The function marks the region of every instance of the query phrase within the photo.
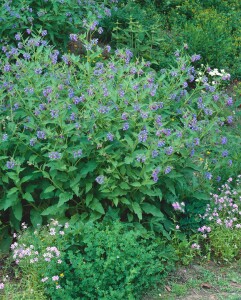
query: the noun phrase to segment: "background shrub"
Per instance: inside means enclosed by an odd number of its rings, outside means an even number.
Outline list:
[[[2,41],[16,46],[18,42],[18,35],[22,35],[26,39],[31,31],[40,33],[44,36],[56,47],[60,50],[67,51],[67,45],[69,41],[69,34],[79,32],[83,25],[84,20],[91,22],[97,21],[100,22],[111,15],[112,8],[114,10],[119,0],[109,1],[88,1],[59,0],[57,1],[50,0],[46,1],[37,1],[29,0],[25,1],[6,0],[1,1],[0,12],[0,33]]]

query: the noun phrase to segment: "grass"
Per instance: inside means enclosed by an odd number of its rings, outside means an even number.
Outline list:
[[[187,267],[180,266],[176,271],[169,275],[162,287],[152,292],[142,300],[185,300],[207,300],[211,299],[216,300],[241,300],[241,259],[240,261],[226,265],[210,262],[200,263],[196,262]]]

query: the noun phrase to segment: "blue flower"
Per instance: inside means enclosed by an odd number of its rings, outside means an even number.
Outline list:
[[[173,152],[173,147],[169,146],[169,147],[165,149],[165,152],[167,155],[171,155]]]
[[[143,130],[139,133],[138,138],[139,142],[146,142],[147,138],[148,138],[148,134],[147,130]]]
[[[212,174],[210,172],[206,172],[205,174],[205,178],[209,180],[213,179],[212,178]]]
[[[37,140],[36,138],[31,138],[29,142],[30,146],[34,146]]]
[[[228,151],[226,150],[225,149],[222,153],[222,154],[223,157],[227,157],[228,155]]]
[[[165,174],[167,174],[171,172],[172,168],[173,167],[167,166],[164,171]]]
[[[107,138],[109,141],[113,141],[114,137],[114,135],[110,133],[107,133]]]
[[[8,134],[3,134],[2,139],[2,141],[7,141],[8,139]]]
[[[56,160],[61,158],[61,153],[57,152],[50,152],[49,154],[49,158],[55,160]]]
[[[73,152],[73,157],[75,158],[77,158],[81,157],[83,152],[82,153],[82,149],[78,150]]]
[[[227,137],[222,137],[221,140],[221,144],[227,144]]]
[[[100,183],[100,185],[104,183],[105,177],[103,175],[99,175],[95,180],[99,185]]]
[[[12,159],[11,161],[7,161],[6,163],[6,167],[9,169],[13,169],[15,165],[15,163]]]
[[[77,41],[78,40],[78,36],[75,34],[70,34],[70,40],[73,41]]]
[[[123,129],[124,130],[128,130],[129,128],[129,123],[127,121],[125,124],[124,122]]]
[[[158,180],[158,175],[160,171],[160,168],[158,168],[154,169],[154,171],[152,173],[152,177],[154,182],[157,182]]]
[[[37,138],[42,139],[46,139],[46,135],[44,131],[37,131]]]
[[[159,151],[157,150],[153,150],[152,153],[152,158],[154,158],[158,156],[159,155]]]

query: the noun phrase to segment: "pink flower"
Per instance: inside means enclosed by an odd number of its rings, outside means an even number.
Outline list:
[[[59,280],[59,276],[53,276],[52,279],[54,281],[58,281]]]
[[[0,289],[4,289],[4,283],[0,283]]]
[[[176,226],[177,231],[180,227],[179,225],[176,225]]]
[[[57,284],[56,289],[60,289],[61,287],[62,286],[58,285]]]
[[[55,235],[56,233],[55,228],[50,228],[50,235]]]
[[[48,279],[48,277],[44,277],[46,278],[42,278],[41,281],[42,282],[46,282]]]
[[[200,249],[200,245],[199,245],[195,243],[191,245],[192,250],[193,249],[198,249],[196,250]]]

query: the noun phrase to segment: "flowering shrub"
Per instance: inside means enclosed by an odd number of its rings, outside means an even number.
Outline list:
[[[230,185],[233,184],[233,178],[230,177],[226,183],[220,188],[218,194],[212,194],[212,199],[211,203],[207,205],[206,213],[202,217],[206,224],[197,230],[202,234],[206,248],[210,251],[212,256],[218,259],[223,259],[229,261],[240,257],[241,239],[241,209],[240,211],[241,196],[240,181],[241,175],[239,175],[235,183],[235,187]]]
[[[133,230],[131,226],[115,222],[110,226],[103,223],[98,225],[80,223],[73,220],[62,225],[57,220],[53,220],[47,226],[39,228],[33,232],[29,230],[25,230],[17,236],[15,234],[15,241],[11,246],[13,259],[21,271],[23,275],[28,275],[32,286],[37,287],[52,299],[124,299],[139,299],[145,290],[157,284],[174,266],[175,257],[172,246],[167,246],[165,242],[154,238],[150,233]]]
[[[18,48],[4,46],[1,61],[2,68],[0,97],[1,101],[1,141],[0,150],[1,180],[1,197],[0,210],[4,211],[3,217],[17,230],[22,220],[30,220],[35,227],[42,222],[43,217],[71,215],[81,213],[82,219],[99,219],[111,208],[124,220],[145,220],[146,224],[158,231],[167,234],[171,225],[168,218],[172,213],[172,203],[185,202],[185,215],[193,222],[195,213],[201,213],[213,180],[220,180],[220,168],[232,168],[232,152],[227,151],[226,144],[232,142],[228,136],[223,136],[224,128],[235,120],[229,108],[232,103],[229,97],[219,89],[220,83],[229,79],[218,77],[213,84],[205,75],[201,79],[194,65],[201,57],[196,54],[191,57],[182,57],[179,51],[175,53],[177,65],[169,70],[153,71],[146,61],[132,60],[132,52],[128,50],[118,50],[107,60],[101,60],[102,49],[98,46],[98,40],[94,38],[85,40],[86,58],[67,54],[61,56],[59,52],[46,45],[44,36],[32,36],[26,40],[22,40]],[[72,39],[84,37],[71,35]],[[87,24],[87,31],[93,25]]]

